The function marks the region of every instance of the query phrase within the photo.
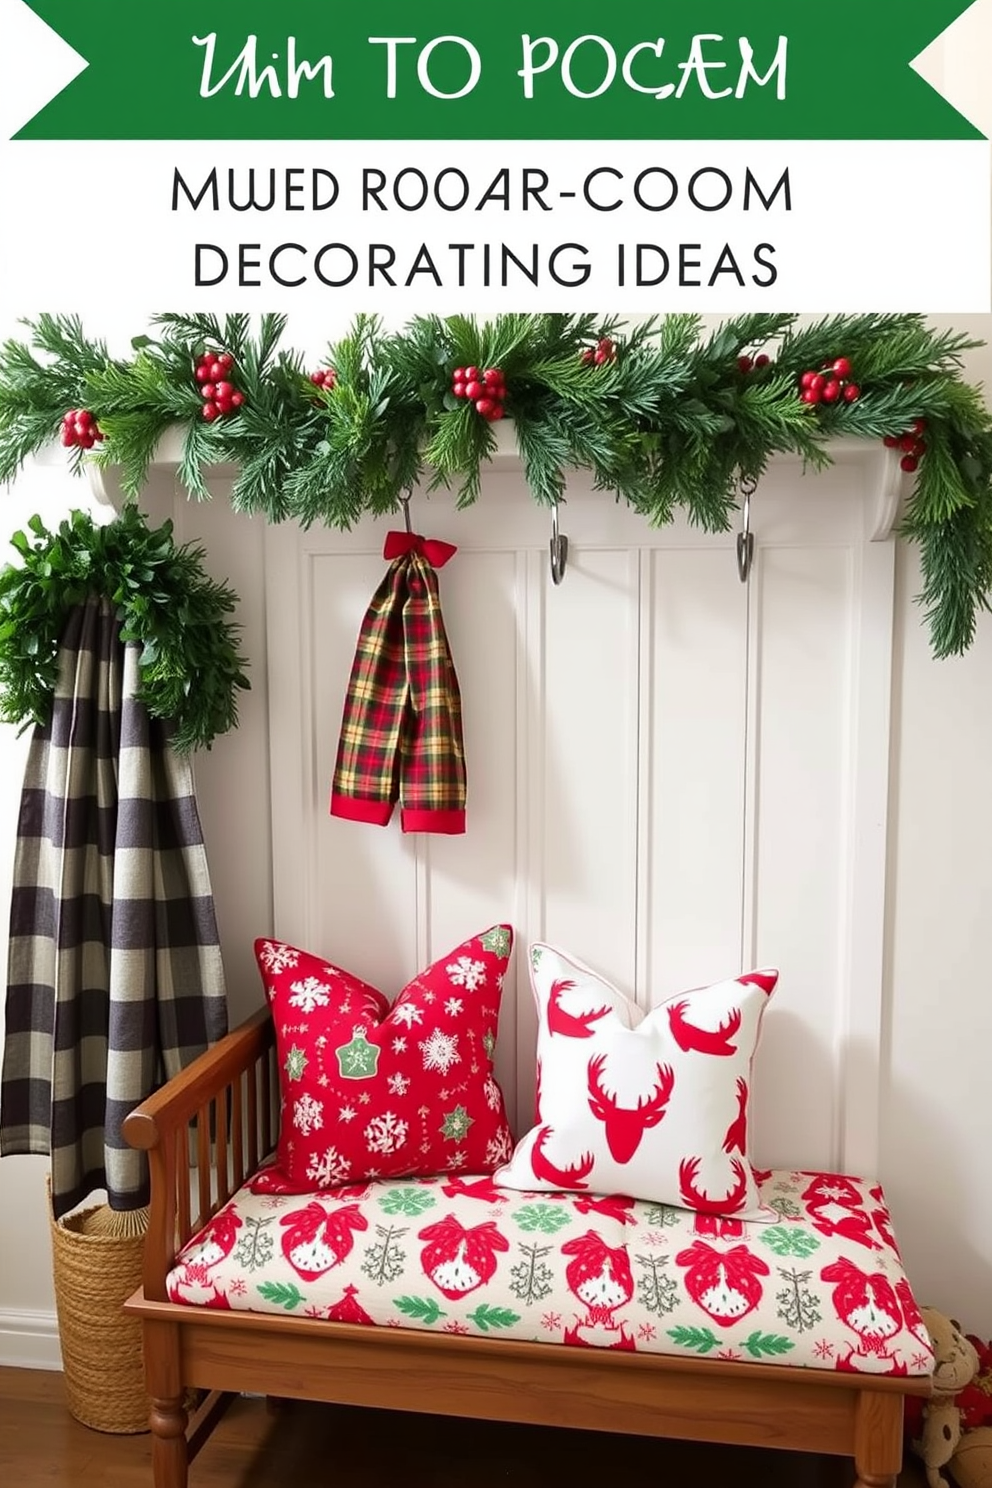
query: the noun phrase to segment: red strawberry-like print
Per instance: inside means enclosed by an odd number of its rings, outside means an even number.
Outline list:
[[[835,1283],[832,1299],[837,1318],[857,1336],[858,1346],[852,1345],[847,1355],[838,1355],[836,1369],[843,1371],[905,1375],[908,1369],[886,1345],[902,1328],[902,1316],[896,1294],[887,1277],[880,1273],[866,1273],[846,1257],[823,1268],[820,1274],[822,1280]]]
[[[616,1327],[612,1316],[619,1306],[625,1306],[634,1295],[634,1279],[626,1245],[610,1245],[593,1229],[587,1229],[586,1233],[562,1245],[562,1256],[574,1256],[565,1268],[565,1281],[570,1291],[586,1308],[585,1324]]]
[[[682,1160],[679,1167],[680,1190],[686,1206],[704,1213],[719,1214],[732,1214],[744,1205],[747,1192],[747,1176],[745,1166],[739,1158],[733,1158],[731,1164],[734,1180],[730,1190],[723,1195],[711,1195],[696,1186],[701,1158],[695,1156]]]
[[[718,1324],[726,1326],[741,1320],[757,1307],[763,1295],[763,1288],[759,1278],[770,1274],[768,1265],[744,1245],[738,1245],[727,1251],[719,1251],[700,1239],[676,1256],[676,1264],[686,1268],[685,1286],[694,1303]]]
[[[609,1006],[601,1006],[584,1013],[576,1015],[570,1014],[561,1005],[562,996],[566,993],[575,990],[575,982],[568,980],[556,980],[552,985],[549,997],[547,1016],[547,1024],[549,1034],[578,1039],[588,1039],[593,1037],[595,1030],[591,1025],[608,1015],[613,1009]]]
[[[509,1243],[491,1220],[467,1229],[453,1216],[449,1215],[419,1232],[417,1238],[428,1242],[421,1253],[421,1262],[424,1272],[443,1295],[451,1300],[456,1300],[483,1286],[491,1279],[497,1268],[497,1253],[508,1251]]]
[[[366,1230],[369,1224],[357,1204],[347,1204],[329,1210],[315,1199],[304,1208],[283,1216],[279,1223],[285,1227],[281,1242],[284,1257],[303,1280],[312,1281],[323,1275],[347,1257],[354,1245],[354,1231]]]
[[[729,1041],[737,1034],[741,1026],[742,1016],[740,1009],[733,1009],[725,1022],[721,1023],[716,1030],[706,1030],[691,1023],[684,1017],[688,1002],[681,999],[668,1007],[669,1024],[675,1041],[683,1052],[696,1052],[717,1057],[728,1057],[737,1052],[737,1046]]]
[[[587,1071],[590,1110],[595,1118],[604,1124],[607,1145],[614,1160],[620,1164],[627,1164],[636,1152],[646,1130],[657,1126],[665,1115],[675,1082],[674,1072],[670,1066],[656,1065],[657,1081],[650,1095],[639,1097],[634,1108],[619,1105],[617,1098],[604,1088],[603,1077],[606,1054],[599,1054],[589,1060]]]

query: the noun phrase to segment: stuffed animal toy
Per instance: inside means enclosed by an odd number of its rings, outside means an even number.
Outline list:
[[[924,1462],[929,1488],[949,1488],[949,1481],[941,1469],[948,1468],[960,1488],[992,1488],[992,1429],[983,1427],[963,1435],[962,1411],[957,1399],[972,1383],[980,1371],[979,1355],[975,1347],[954,1321],[934,1309],[921,1308],[922,1318],[934,1345],[933,1394],[914,1419],[912,1413],[908,1420],[913,1450]],[[976,1437],[987,1439],[974,1445]]]

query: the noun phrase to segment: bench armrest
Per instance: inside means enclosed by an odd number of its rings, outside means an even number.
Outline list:
[[[179,1250],[229,1199],[274,1147],[277,1130],[277,1082],[274,1060],[274,1032],[268,1008],[261,1009],[133,1110],[122,1125],[127,1143],[148,1153],[151,1193],[149,1223],[144,1252],[143,1292],[149,1300],[167,1301],[165,1280]]]

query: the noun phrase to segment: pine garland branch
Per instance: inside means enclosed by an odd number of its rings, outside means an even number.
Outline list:
[[[922,548],[925,607],[938,654],[964,649],[992,587],[992,418],[981,393],[962,375],[963,358],[977,343],[957,332],[932,330],[920,315],[833,315],[802,326],[794,315],[756,313],[732,317],[706,335],[697,315],[668,315],[627,326],[616,317],[577,314],[417,317],[401,332],[386,333],[376,317],[358,316],[348,334],[327,349],[325,370],[310,375],[297,352],[283,347],[284,316],[262,315],[254,332],[250,316],[167,313],[154,317],[155,336],[136,336],[131,360],[111,360],[102,342],[88,340],[77,317],[43,315],[28,324],[29,340],[0,346],[0,480],[11,480],[26,459],[58,434],[67,409],[87,409],[105,440],[88,458],[118,467],[124,493],[137,498],[163,432],[177,424],[184,434],[178,477],[193,497],[208,496],[207,471],[217,463],[234,466],[233,505],[268,518],[349,527],[365,513],[394,513],[402,494],[417,484],[453,487],[461,507],[480,498],[483,470],[496,449],[494,425],[454,390],[456,368],[499,369],[530,490],[543,505],[564,499],[570,469],[586,469],[594,487],[628,503],[654,524],[670,521],[679,507],[704,530],[725,531],[735,520],[740,476],[760,477],[776,452],[796,453],[813,470],[830,462],[829,441],[841,436],[902,442],[905,466],[916,473],[902,534]],[[830,373],[841,358],[851,367],[849,396],[803,398],[802,379]],[[239,397],[210,409],[202,363],[224,355]],[[77,471],[84,453],[74,446],[67,456]]]

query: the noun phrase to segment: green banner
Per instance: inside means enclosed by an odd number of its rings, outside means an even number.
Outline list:
[[[29,0],[32,9],[88,62],[88,67],[20,131],[22,139],[321,139],[598,139],[974,139],[982,136],[909,67],[912,60],[970,6],[970,0],[866,0],[854,5],[801,4],[794,0],[673,0],[663,5],[644,0],[518,0],[480,7],[443,0],[377,0],[366,6],[330,0],[240,0],[222,5],[202,0],[166,0],[162,6],[124,4],[117,0]]]

